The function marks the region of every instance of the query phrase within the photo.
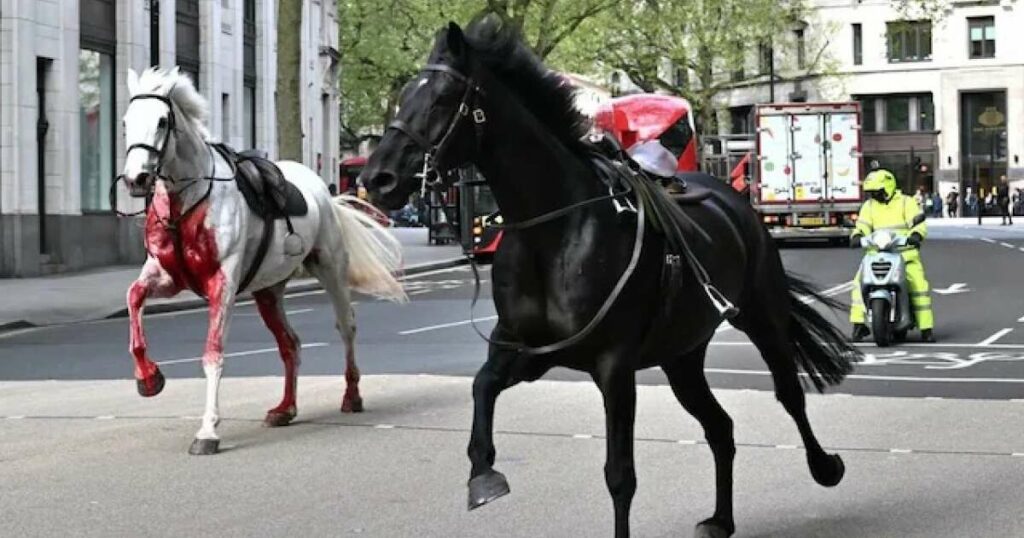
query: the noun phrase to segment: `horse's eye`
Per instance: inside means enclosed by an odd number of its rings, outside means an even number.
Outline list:
[[[167,120],[165,117],[161,117],[158,122],[158,127],[159,129],[163,129],[167,127]]]

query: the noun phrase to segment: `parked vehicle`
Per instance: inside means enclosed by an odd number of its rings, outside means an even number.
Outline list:
[[[889,346],[894,340],[899,341],[905,339],[907,332],[916,326],[906,278],[905,263],[900,251],[913,247],[908,246],[907,237],[897,235],[885,230],[878,230],[866,237],[861,238],[861,245],[866,251],[860,269],[862,295],[867,312],[867,320],[876,345],[880,347]]]

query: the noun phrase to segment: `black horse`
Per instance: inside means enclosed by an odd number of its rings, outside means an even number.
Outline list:
[[[619,214],[618,207],[643,204],[639,195],[610,194],[592,145],[581,140],[588,124],[573,106],[573,90],[560,75],[547,69],[513,32],[492,17],[473,21],[465,32],[454,23],[440,33],[426,67],[407,87],[397,115],[361,175],[374,203],[397,209],[434,173],[472,162],[485,175],[507,223],[503,241],[493,260],[493,294],[498,316],[487,359],[473,382],[474,416],[468,452],[472,465],[469,489],[470,510],[510,492],[505,477],[494,469],[493,416],[498,393],[522,381],[534,381],[556,365],[590,373],[604,397],[607,432],[606,482],[614,504],[616,537],[629,536],[628,513],[636,485],[633,450],[637,370],[660,365],[679,401],[701,424],[715,459],[717,495],[714,515],[697,526],[697,536],[730,536],[735,530],[732,505],[733,423],[711,393],[703,372],[706,349],[722,317],[698,281],[697,269],[665,254],[670,235]],[[799,366],[819,390],[842,381],[857,353],[809,303],[830,301],[784,271],[777,249],[748,203],[720,181],[701,173],[685,177],[692,190],[711,190],[705,199],[695,195],[683,209],[686,242],[722,294],[740,309],[730,323],[747,334],[769,365],[777,397],[800,429],[812,477],[823,486],[838,485],[845,471],[841,458],[824,452],[808,423]]]

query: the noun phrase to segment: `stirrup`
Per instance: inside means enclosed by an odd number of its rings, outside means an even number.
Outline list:
[[[703,287],[712,304],[717,310],[720,316],[725,319],[731,319],[735,317],[739,314],[739,309],[715,287],[710,284],[704,284]]]

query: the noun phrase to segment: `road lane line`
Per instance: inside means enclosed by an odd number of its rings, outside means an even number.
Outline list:
[[[990,378],[968,377],[930,377],[908,376],[895,376],[860,374],[848,374],[845,379],[852,379],[870,381],[898,381],[932,383],[991,383],[1014,384],[1024,384],[1024,378]],[[705,373],[770,376],[772,372],[759,370],[729,369],[719,368],[706,368]],[[800,372],[801,376],[806,377],[806,373]]]
[[[1019,250],[1022,252],[1024,252],[1024,247],[1020,247]]]
[[[1005,328],[998,331],[986,339],[976,345],[980,347],[985,347],[990,345],[994,343],[1001,338],[1014,330],[1011,328]]]
[[[1004,242],[1000,242],[1000,245],[1012,249],[1016,248],[1015,245]]]
[[[994,240],[986,237],[981,237],[980,240],[985,242],[993,244],[998,243]]]
[[[904,343],[891,349],[897,351],[903,348],[953,348],[966,349],[982,347],[986,349],[1024,350],[1024,344],[992,344],[985,346],[981,346],[976,343]],[[713,346],[730,347],[753,347],[752,343],[748,341],[712,341],[709,345]],[[860,348],[868,348],[877,349],[874,343],[857,343],[853,346]]]
[[[471,324],[471,320],[464,320],[462,321],[454,322],[417,328],[399,332],[398,335],[409,335],[441,329]],[[477,322],[494,320],[498,319],[498,316],[495,315],[478,318],[476,320]]]
[[[278,353],[277,347],[259,349],[229,353],[225,353],[224,358],[248,356],[267,353]],[[191,358],[166,360],[156,362],[157,365],[169,365],[201,361],[203,357],[193,357]],[[330,346],[324,342],[315,342],[300,345],[302,349],[324,347]]]
[[[1018,319],[1018,322],[1024,323],[1024,317],[1020,317],[1022,318]]]

